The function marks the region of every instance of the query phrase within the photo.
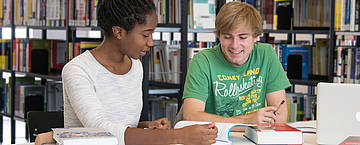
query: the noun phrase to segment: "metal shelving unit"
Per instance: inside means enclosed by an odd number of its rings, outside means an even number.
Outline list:
[[[178,94],[180,90],[181,89],[149,89],[148,93],[150,94],[148,95],[163,95]]]
[[[37,30],[38,35],[42,37],[40,38],[33,38],[36,39],[47,39],[47,31],[56,30],[54,31],[59,31],[63,30],[65,35],[66,36],[68,36],[69,26],[63,27],[58,27],[36,26],[15,26],[14,21],[14,19],[11,19],[11,26],[1,26],[4,27],[10,27],[11,29],[11,39],[10,37],[11,43],[11,48],[13,47],[13,41],[11,40],[19,39],[15,37],[15,33],[17,28],[25,28],[27,32],[26,37],[27,38],[19,38],[22,39],[34,39],[29,37],[29,30]],[[12,64],[15,63],[11,61],[13,56],[9,55],[9,70],[0,70],[1,72],[5,72],[10,73],[11,78],[9,81],[14,85],[15,80],[15,76],[20,74],[21,75],[32,77],[36,77],[41,79],[41,84],[45,84],[47,80],[52,81],[58,81],[62,78],[58,75],[46,75],[34,73],[17,71],[13,71]],[[27,120],[23,117],[19,117],[14,114],[15,112],[15,94],[11,92],[11,96],[9,96],[11,99],[11,109],[9,114],[7,113],[0,113],[1,118],[2,117],[8,117],[10,118],[10,128],[11,144],[15,144],[16,133],[15,126],[15,121],[21,121],[26,122]],[[0,133],[1,133],[0,137],[0,142],[3,142],[3,126],[2,118],[0,120]],[[14,0],[11,0],[11,7],[12,11],[14,8]],[[10,86],[10,90],[8,91],[15,92],[15,90],[14,86]],[[63,39],[68,45],[68,37],[66,37]],[[11,13],[11,18],[14,18],[14,11],[13,11]],[[13,49],[11,49],[9,54],[13,54]],[[66,6],[66,8],[66,14],[68,11]],[[66,4],[67,6],[67,1]]]
[[[289,80],[291,84],[305,85],[310,86],[318,86],[316,85],[320,82],[319,81],[311,80],[301,80],[291,79]]]
[[[264,29],[264,33],[283,33],[290,34],[288,33],[293,34],[329,34],[329,30],[278,30]]]
[[[181,24],[158,24],[158,26],[155,31],[156,32],[180,32],[181,34],[181,39],[180,46],[181,50],[180,55],[180,82],[179,84],[175,84],[160,82],[153,81],[149,80],[149,73],[150,71],[148,63],[150,59],[149,53],[145,56],[142,59],[144,73],[143,80],[143,108],[141,118],[141,120],[149,120],[148,115],[148,111],[149,110],[144,108],[149,108],[148,103],[148,99],[150,94],[153,94],[158,91],[150,89],[150,86],[154,86],[159,88],[163,88],[165,89],[161,91],[168,92],[164,94],[177,94],[178,103],[179,107],[182,103],[182,98],[183,86],[184,86],[187,67],[187,46],[188,22],[187,18],[188,8],[188,1],[184,1],[181,5]],[[163,92],[158,94],[163,94],[164,96]]]
[[[61,81],[61,76],[57,75],[46,75],[34,73],[28,72],[23,72],[19,71],[21,72],[14,72],[17,74],[22,74],[29,77],[35,77],[43,79],[58,81]]]
[[[5,113],[0,113],[1,116],[11,117],[11,114]]]

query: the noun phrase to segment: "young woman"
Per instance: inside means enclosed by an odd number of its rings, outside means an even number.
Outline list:
[[[104,32],[104,39],[100,46],[90,51],[87,51],[78,56],[65,65],[62,74],[64,97],[64,115],[65,127],[84,127],[101,128],[110,132],[118,138],[119,144],[194,144],[198,145],[203,144],[211,144],[216,142],[217,130],[213,123],[204,125],[196,125],[174,130],[170,129],[170,124],[168,120],[163,118],[155,121],[139,122],[142,106],[142,87],[143,71],[141,61],[138,59],[146,54],[154,44],[152,35],[157,25],[157,17],[155,7],[151,0],[103,0],[98,9],[98,24]]]

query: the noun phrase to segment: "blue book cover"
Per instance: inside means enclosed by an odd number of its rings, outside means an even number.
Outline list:
[[[287,72],[287,66],[288,62],[287,60],[289,55],[301,55],[302,57],[302,73],[301,73],[303,81],[308,79],[309,65],[309,49],[307,46],[295,45],[283,45],[281,46],[282,54],[282,63],[283,67]]]

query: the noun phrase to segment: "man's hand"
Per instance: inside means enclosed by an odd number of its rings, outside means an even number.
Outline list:
[[[266,107],[262,108],[255,112],[250,114],[246,115],[247,117],[248,123],[274,123],[276,120],[276,116],[274,114],[275,109],[276,111],[276,107],[272,106],[268,106],[270,107]]]
[[[179,135],[181,136],[184,142],[183,143],[183,144],[188,145],[210,145],[214,143],[216,143],[217,134],[218,132],[218,128],[216,127],[214,122],[213,122],[209,124],[198,125],[194,125],[183,127],[185,128],[178,129],[178,131],[180,131]]]
[[[166,118],[160,118],[162,119],[157,119],[159,120],[152,121],[148,123],[148,128],[153,129],[170,129],[171,125],[171,122]]]
[[[53,132],[51,131],[49,132],[38,134],[38,135],[35,140],[35,145],[41,145],[45,143],[55,143],[55,140],[53,138]]]

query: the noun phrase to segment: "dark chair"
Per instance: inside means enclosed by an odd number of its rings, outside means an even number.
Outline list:
[[[176,116],[174,123],[171,125],[174,127],[176,123],[183,120],[183,107],[182,105]]]
[[[30,111],[27,113],[28,127],[28,131],[30,139],[30,142],[34,142],[36,137],[38,134],[46,132],[51,131],[51,128],[63,128],[64,126],[64,118],[63,111],[50,112],[36,111]]]

